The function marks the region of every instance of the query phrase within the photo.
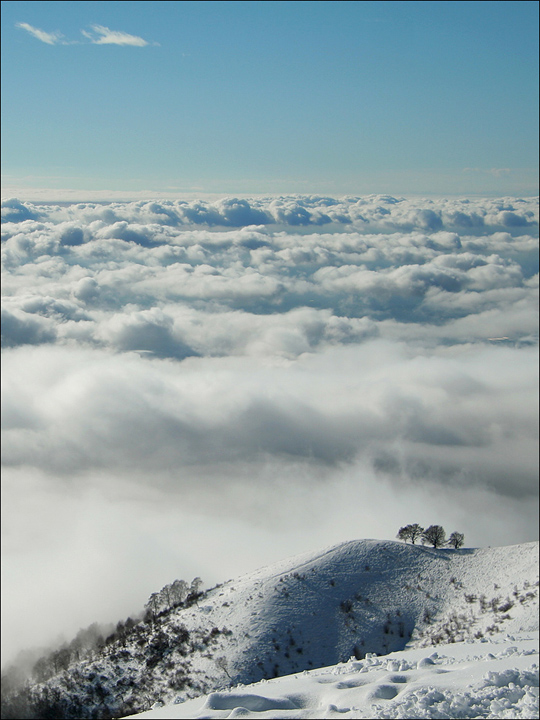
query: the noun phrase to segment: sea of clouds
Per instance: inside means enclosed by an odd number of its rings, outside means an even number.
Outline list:
[[[29,642],[134,611],[149,593],[177,577],[200,575],[210,584],[287,555],[354,537],[393,537],[401,524],[437,522],[465,533],[467,545],[504,544],[531,540],[537,537],[538,199],[409,199],[380,196],[360,197],[295,196],[123,202],[31,203],[12,198],[2,201],[2,419],[5,653]]]

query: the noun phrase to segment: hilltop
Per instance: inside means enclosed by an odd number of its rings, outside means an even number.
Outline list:
[[[23,691],[13,692],[4,707],[3,717],[44,717],[44,710],[59,718],[104,718],[141,712],[157,702],[178,702],[220,689],[333,665],[354,658],[359,661],[375,653],[379,656],[409,648],[501,637],[500,633],[518,633],[538,630],[538,543],[479,549],[435,549],[389,541],[356,540],[285,560],[185,599],[174,607],[125,623],[98,648],[39,682],[34,678]]]

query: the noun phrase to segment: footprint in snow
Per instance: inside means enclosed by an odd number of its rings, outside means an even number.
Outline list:
[[[349,680],[347,681],[341,681],[335,684],[336,689],[348,689],[360,687],[366,684],[365,681],[357,680]]]
[[[389,682],[394,683],[407,683],[410,679],[404,675],[394,674],[389,676],[385,679]]]
[[[399,692],[399,688],[392,684],[383,683],[376,686],[372,690],[369,695],[369,700],[384,699],[389,700],[395,698]]]
[[[296,705],[288,698],[269,698],[253,694],[227,693],[214,692],[209,695],[203,707],[204,710],[237,710],[242,711],[247,710],[251,712],[265,712],[279,710],[291,710],[298,709]]]

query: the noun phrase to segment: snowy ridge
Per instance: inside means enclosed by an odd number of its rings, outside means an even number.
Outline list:
[[[498,548],[441,550],[389,541],[357,540],[283,561],[210,589],[192,601],[140,621],[107,640],[99,653],[74,663],[43,682],[31,685],[25,717],[42,717],[32,713],[35,706],[55,707],[55,717],[116,717],[146,710],[157,703],[178,703],[216,690],[345,663],[352,657],[363,665],[347,665],[350,671],[375,666],[373,658],[416,646],[420,658],[431,655],[422,646],[491,641],[509,634],[538,631],[538,542]],[[235,717],[221,714],[200,717]],[[377,664],[377,673],[388,668]]]
[[[390,542],[365,540],[345,543],[318,553],[301,556],[227,583],[212,594],[202,608],[218,622],[249,633],[249,645],[257,648],[257,666],[268,676],[347,660],[353,654],[361,658],[366,652],[385,653],[403,648],[410,640],[423,644],[461,640],[504,630],[508,632],[537,629],[537,588],[530,587],[537,578],[537,544],[475,550],[436,550]],[[239,640],[237,650],[229,654],[230,674],[240,682],[250,681],[253,669],[244,667],[245,643]],[[523,574],[516,577],[515,568],[523,568]],[[237,639],[243,632],[234,632]]]

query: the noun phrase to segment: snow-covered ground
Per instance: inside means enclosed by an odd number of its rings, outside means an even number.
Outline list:
[[[352,658],[349,662],[209,694],[205,696],[153,709],[131,717],[161,719],[220,718],[529,718],[538,718],[538,631],[485,640],[439,645],[436,650],[423,648],[409,649],[378,657],[370,655],[359,661]]]

